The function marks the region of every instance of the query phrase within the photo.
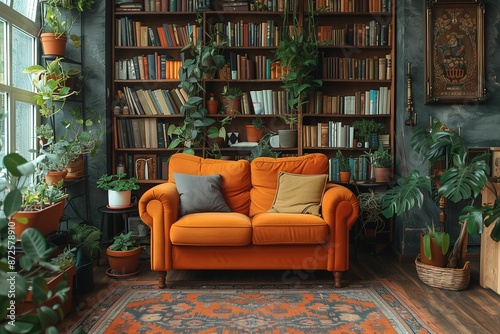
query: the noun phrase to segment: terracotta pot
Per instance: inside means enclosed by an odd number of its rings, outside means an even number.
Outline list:
[[[40,38],[45,55],[58,56],[65,56],[65,51],[67,39],[67,35],[62,35],[58,39],[54,33],[41,33]]]
[[[238,97],[237,98],[229,99],[225,98],[223,102],[224,104],[225,111],[227,115],[236,115],[241,114],[241,99],[242,98]]]
[[[59,183],[57,182],[63,181],[66,176],[68,173],[67,169],[63,171],[49,171],[45,177],[46,184],[51,185],[49,184],[56,185]]]
[[[219,101],[217,100],[207,100],[206,103],[206,107],[208,111],[209,114],[213,115],[218,113]]]
[[[71,162],[66,166],[66,170],[68,171],[67,175],[64,177],[67,179],[84,177],[85,167],[83,155],[80,155],[75,161]]]
[[[373,171],[375,180],[375,182],[379,182],[384,183],[390,182],[391,178],[391,168],[389,167],[374,167]]]
[[[60,220],[63,215],[65,201],[61,200],[55,204],[38,211],[19,211],[11,217],[10,221],[14,223],[14,230],[18,239],[20,239],[22,233],[26,228],[32,227],[36,229],[44,235],[48,235],[58,230]],[[26,222],[26,224],[19,222],[21,221]]]
[[[427,259],[424,253],[423,236],[422,234],[420,237],[420,262],[426,264],[438,267],[446,267],[447,263],[447,256],[442,254],[442,248],[436,245],[436,241],[432,238],[430,239],[431,243],[431,255],[432,259]]]
[[[339,172],[339,174],[340,182],[344,183],[348,183],[350,181],[351,173],[352,172]]]
[[[75,265],[72,265],[65,270],[65,271],[60,273],[56,276],[48,281],[47,283],[49,290],[54,292],[58,284],[62,281],[64,273],[68,274],[67,275],[66,280],[66,286],[70,288],[70,289],[66,294],[67,299],[61,305],[61,301],[57,295],[47,300],[43,305],[52,308],[56,304],[60,304],[65,316],[71,312],[73,306],[72,299],[73,283],[74,277],[76,273],[76,269]],[[33,309],[34,305],[33,304],[32,290],[30,289],[27,294],[25,302],[20,307],[16,302],[16,313],[21,314],[28,312]],[[51,323],[52,325],[56,325],[58,323]],[[58,322],[62,320],[60,318]]]
[[[134,273],[136,271],[137,271],[141,253],[142,253],[142,246],[132,250],[126,251],[117,251],[107,248],[108,261],[112,270],[114,274],[122,275]]]
[[[250,124],[248,124],[244,127],[246,127],[246,131],[247,139],[248,142],[257,142],[263,137],[265,130],[264,128],[258,129],[254,126]]]

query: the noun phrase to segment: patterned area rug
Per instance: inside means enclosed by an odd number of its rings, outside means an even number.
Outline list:
[[[108,294],[76,323],[69,333],[79,327],[89,333],[306,333],[435,333],[439,332],[425,321],[410,303],[397,294],[387,281],[360,282],[338,290],[329,284],[301,284],[297,286],[281,284],[231,284],[209,285],[181,283],[167,284],[167,289],[158,290],[153,283],[137,282],[123,282],[117,282],[108,290]]]

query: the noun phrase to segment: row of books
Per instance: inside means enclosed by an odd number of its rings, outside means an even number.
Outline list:
[[[142,12],[140,11],[149,12],[193,12],[201,8],[207,8],[205,2],[200,0],[115,0],[115,11],[120,12]]]
[[[279,61],[273,61],[273,58],[262,55],[256,55],[253,59],[248,56],[248,54],[240,54],[236,52],[230,52],[229,56],[231,76],[228,80],[251,80],[255,79],[259,80],[266,79],[281,79],[286,73],[285,69],[282,68]]]
[[[163,119],[151,118],[117,118],[116,121],[117,130],[116,134],[117,144],[118,148],[167,148],[170,143],[170,139],[168,136],[168,131],[169,123]]]
[[[181,47],[191,43],[195,43],[201,35],[201,27],[196,26],[189,23],[185,26],[177,24],[164,23],[160,26],[155,27],[146,25],[139,21],[136,21],[128,17],[116,18],[116,37],[116,46],[138,46],[145,47],[150,46],[173,47]]]
[[[353,23],[345,24],[344,27],[336,27],[329,25],[322,25],[318,26],[316,32],[318,41],[323,45],[342,46],[358,46],[362,47],[371,46],[391,46],[391,40],[389,37],[392,33],[392,24],[383,24],[372,19],[368,24],[360,23]]]
[[[315,9],[330,12],[360,12],[381,13],[379,12],[390,13],[392,10],[392,0],[315,0]]]
[[[133,115],[171,115],[180,114],[181,107],[186,103],[188,97],[184,89],[180,88],[174,88],[169,90],[160,88],[152,90],[150,89],[137,89],[135,90],[129,87],[124,87],[123,90],[127,104],[129,108],[129,113]],[[118,91],[118,96],[120,96],[122,92]]]
[[[323,52],[320,60],[323,71],[322,79],[333,79],[350,80],[354,79],[367,80],[392,80],[392,62],[391,55],[387,55],[384,57],[375,56],[372,58],[360,59],[362,58],[342,57],[327,57]]]
[[[115,62],[115,68],[116,78],[119,80],[161,80],[165,79],[176,80],[180,79],[179,71],[182,65],[182,61],[178,59],[174,59],[166,55],[161,55],[156,52],[151,54],[135,56],[129,59],[120,59]]]
[[[368,161],[363,157],[349,157],[349,162],[351,173],[351,180],[362,181],[367,181],[369,174],[369,169],[368,171],[369,166]],[[339,172],[339,163],[338,158],[333,157],[329,159],[329,181],[340,181]]]
[[[240,20],[238,21],[221,22],[215,23],[213,27],[214,31],[213,35],[216,36],[215,42],[220,45],[242,47],[246,47],[253,46],[257,47],[268,46],[278,46],[281,35],[281,27],[276,25],[273,20],[268,20],[264,22],[244,22],[244,20]]]
[[[289,92],[284,90],[276,90],[267,89],[263,90],[254,90],[250,91],[250,95],[252,104],[258,103],[261,108],[261,114],[271,115],[275,115],[288,114],[291,112],[290,108],[287,102],[289,99]]]
[[[385,114],[389,115],[391,112],[391,90],[387,87],[383,86],[378,89],[374,89],[363,91],[358,91],[351,95],[339,96],[341,95],[325,95],[322,91],[314,92],[310,97],[306,107],[309,114],[329,114],[352,115],[381,115]]]
[[[302,141],[304,147],[313,147],[354,148],[354,135],[355,129],[350,125],[344,124],[341,122],[330,121],[326,122],[320,122],[314,125],[303,125],[303,134]]]

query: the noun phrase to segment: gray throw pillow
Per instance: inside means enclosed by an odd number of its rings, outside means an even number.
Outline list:
[[[191,213],[206,212],[229,212],[231,211],[225,201],[221,190],[222,188],[222,179],[220,174],[204,176],[200,176],[180,173],[173,173],[176,186],[180,196],[180,217]]]

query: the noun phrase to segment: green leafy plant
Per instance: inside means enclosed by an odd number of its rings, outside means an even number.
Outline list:
[[[75,224],[68,230],[68,234],[77,249],[82,251],[87,258],[91,258],[95,256],[100,250],[100,241],[102,232],[96,227],[92,225],[81,223],[83,224]]]
[[[252,119],[252,124],[256,129],[260,129],[265,128],[264,120],[260,117],[257,117]]]
[[[280,118],[291,128],[289,129],[293,129],[296,124],[298,124],[298,115],[294,114],[288,114],[284,115],[280,115]]]
[[[136,190],[140,188],[137,183],[137,179],[133,177],[127,179],[127,173],[117,173],[119,174],[112,175],[104,174],[96,181],[97,187],[105,190],[124,191],[132,190]]]
[[[243,92],[240,87],[236,86],[232,86],[229,88],[226,86],[224,86],[223,91],[221,94],[221,96],[227,98],[225,99],[230,100],[242,97],[243,93]]]
[[[113,239],[113,243],[109,246],[109,249],[117,251],[127,251],[135,249],[139,247],[137,243],[137,241],[132,238],[132,231],[127,232],[126,234],[122,233],[114,237]]]
[[[353,126],[355,130],[357,133],[357,137],[360,142],[365,142],[369,140],[369,136],[373,133],[375,133],[379,134],[383,131],[384,127],[383,123],[379,123],[372,119],[361,119],[363,120],[358,120],[353,122]]]
[[[433,197],[437,205],[440,200],[446,199],[454,203],[458,203],[465,200],[471,203],[463,207],[459,218],[469,233],[476,234],[482,232],[483,220],[488,226],[494,222],[488,219],[500,215],[500,211],[497,204],[490,206],[474,207],[473,203],[487,182],[490,169],[488,165],[490,154],[483,154],[470,159],[467,146],[459,134],[443,125],[438,119],[434,119],[431,131],[423,128],[415,128],[410,140],[411,147],[432,165],[440,159],[445,167],[433,175],[421,175],[418,170],[411,171],[408,176],[398,179],[397,183],[393,188],[389,189],[383,197],[383,213],[387,218],[404,213],[416,206],[421,208],[426,197]],[[450,257],[448,266],[455,267],[460,264],[460,256],[466,243],[461,244],[457,242]],[[500,237],[500,228],[496,222],[494,239]],[[488,215],[485,221],[483,214]]]
[[[67,98],[80,92],[69,84],[77,75],[81,73],[80,69],[74,68],[65,68],[61,62],[63,58],[57,58],[53,60],[47,60],[44,66],[38,64],[27,67],[21,72],[30,75],[32,84],[36,91],[33,100],[40,108],[40,114],[45,117],[49,117],[63,110],[67,99]]]
[[[434,240],[437,246],[441,248],[443,255],[446,255],[449,249],[450,243],[450,235],[443,231],[437,231],[434,226],[434,222],[433,221],[431,226],[427,226],[427,232],[424,234],[423,239],[424,255],[427,259],[432,260],[431,243],[431,239],[435,239]]]
[[[269,157],[278,158],[281,153],[282,152],[272,150],[272,148],[269,142],[270,138],[276,134],[275,132],[269,131],[259,140],[258,145],[252,147],[250,151],[250,155],[246,158],[248,161],[252,161],[254,159],[258,157]]]
[[[316,29],[314,5],[313,1],[309,0],[307,2],[306,18],[304,21],[308,23],[304,26],[299,21],[299,11],[298,6],[291,5],[291,15],[283,15],[283,27],[293,26],[293,31],[290,33],[288,29],[284,29],[278,47],[275,52],[275,60],[279,61],[282,68],[285,72],[284,83],[282,87],[290,93],[288,104],[292,110],[296,113],[301,105],[307,103],[307,100],[310,91],[322,86],[322,81],[315,78],[315,74],[318,64],[318,43],[316,37]],[[300,32],[303,28],[303,33]]]
[[[66,247],[65,247],[63,251],[55,257],[51,259],[50,263],[54,265],[59,267],[59,271],[62,272],[66,269],[70,267],[72,265],[76,264],[76,258],[75,254],[76,248]]]
[[[345,157],[340,149],[336,153],[336,158],[338,159],[339,165],[339,171],[342,172],[351,172],[349,161],[348,157]]]
[[[376,151],[372,152],[365,152],[364,156],[368,158],[368,162],[372,164],[374,168],[375,167],[380,168],[385,168],[392,167],[393,162],[392,157],[392,156],[389,151],[384,149],[382,144],[380,142],[379,147]]]
[[[36,184],[30,184],[29,186],[22,190],[23,200],[22,198],[21,211],[36,211],[41,210],[58,202],[67,196],[63,189],[57,186],[48,185],[43,182]]]

